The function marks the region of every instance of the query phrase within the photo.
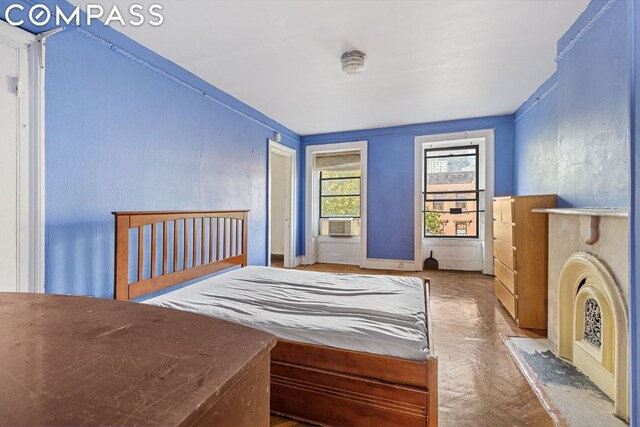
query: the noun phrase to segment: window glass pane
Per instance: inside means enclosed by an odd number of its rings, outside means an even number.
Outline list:
[[[448,212],[438,212],[428,208],[425,211],[425,236],[432,236],[453,237],[458,236],[477,237],[477,231],[476,216],[475,212],[464,212],[461,214],[451,214]]]
[[[445,158],[427,159],[427,192],[440,191],[455,191],[476,190],[476,160],[475,156],[470,156]]]
[[[340,196],[336,197],[321,197],[321,217],[360,217],[360,196]]]
[[[456,235],[459,236],[466,236],[467,234],[467,224],[462,222],[456,222]]]
[[[426,159],[425,164],[425,236],[464,237],[477,237],[478,207],[477,159],[476,147],[465,147],[463,148],[452,148],[444,150],[426,150],[425,155]]]
[[[447,200],[470,199],[476,199],[476,195],[475,192],[451,192],[449,193],[428,193],[426,196],[427,200],[440,200],[438,201]],[[431,185],[430,190],[431,192]]]
[[[445,209],[445,202],[431,202],[427,201],[426,203],[425,201],[425,210],[440,211],[444,211]]]
[[[360,177],[360,170],[357,170],[353,171],[322,171],[321,173],[321,177],[322,179],[331,178],[341,178],[356,177]]]
[[[477,204],[477,201],[450,201],[452,202],[446,201],[445,202],[439,201],[425,201],[425,211],[429,210],[439,212],[445,212],[449,215],[450,209],[457,208],[462,209],[462,213],[475,213]]]
[[[322,196],[333,195],[360,195],[360,181],[359,177],[354,179],[335,179],[327,180],[323,179],[321,182],[322,187],[321,192]]]
[[[427,157],[439,157],[456,156],[468,154],[475,155],[476,151],[476,147],[468,147],[470,148],[463,147],[458,148],[454,148],[441,150],[427,150],[426,153]]]
[[[430,236],[436,236],[443,235],[444,231],[445,222],[444,221],[444,215],[442,212],[438,212],[428,207],[425,210],[425,235]]]

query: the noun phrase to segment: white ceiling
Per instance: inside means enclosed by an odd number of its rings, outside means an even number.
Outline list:
[[[144,45],[300,134],[310,134],[439,121],[512,113],[555,69],[556,42],[586,7],[588,0],[192,0],[164,0],[145,3],[162,3],[165,20],[162,26],[121,27],[118,23],[111,25]],[[358,48],[367,54],[366,70],[361,75],[349,76],[341,73],[339,61],[342,52]],[[132,1],[97,1],[106,6],[116,3],[126,11]],[[73,3],[97,3],[77,0]]]

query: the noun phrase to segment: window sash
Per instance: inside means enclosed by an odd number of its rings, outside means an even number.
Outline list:
[[[479,146],[473,146],[450,147],[427,149],[424,150],[424,171],[423,214],[423,236],[431,238],[479,238],[479,209]],[[473,189],[462,189],[447,191],[429,191],[428,176],[428,160],[433,159],[440,159],[459,158],[462,157],[473,157],[475,160],[475,177]],[[461,209],[465,209],[469,202],[473,202],[472,205],[475,206],[475,234],[458,235],[457,224],[454,228],[454,234],[445,235],[428,234],[427,225],[425,220],[427,207],[429,203],[433,206],[448,203],[454,203],[457,208],[463,204],[466,206]],[[447,210],[440,211],[435,209],[431,211],[446,214],[450,212]],[[458,193],[467,197],[461,198],[455,198]],[[470,231],[468,225],[466,231]],[[454,196],[449,198],[446,196]],[[475,197],[468,197],[471,195]]]
[[[345,177],[339,177],[323,178],[323,172],[320,170],[319,191],[319,204],[320,217],[321,219],[334,218],[361,218],[361,191],[356,194],[323,194],[322,191],[324,182],[347,180],[358,180],[358,188],[361,189],[361,176]],[[358,197],[358,215],[325,215],[323,211],[323,199],[350,198],[355,198]]]

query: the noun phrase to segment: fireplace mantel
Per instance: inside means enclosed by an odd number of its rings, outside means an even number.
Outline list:
[[[548,338],[557,347],[564,346],[560,355],[574,361],[573,355],[568,353],[573,345],[566,347],[564,339],[560,339],[561,332],[571,331],[575,336],[582,335],[580,328],[576,329],[575,318],[584,319],[584,311],[580,314],[576,308],[585,309],[586,305],[587,291],[592,290],[601,312],[628,312],[629,288],[628,260],[629,238],[629,218],[628,211],[624,209],[590,208],[556,208],[536,210],[536,212],[546,213],[549,221],[548,278]],[[600,289],[593,278],[598,276],[593,271],[604,271],[613,278],[607,281],[611,286],[603,288],[615,290],[605,295],[619,293],[617,298],[604,298],[594,289]],[[576,259],[590,259],[590,265],[603,265],[590,272],[588,277],[579,274],[566,276],[570,267]],[[620,391],[627,386],[614,377],[617,396],[616,413],[624,419],[628,414],[627,397]],[[614,374],[629,375],[623,371],[625,362],[617,359],[620,369],[614,369]],[[621,305],[626,308],[613,310],[614,305],[606,301],[622,300],[617,306]],[[578,353],[578,364],[584,368],[584,359]],[[626,327],[623,322],[615,331],[623,331]],[[627,339],[618,335],[611,335],[618,341]],[[612,320],[601,324],[613,325]],[[610,356],[606,357],[601,360],[612,360]],[[573,287],[565,287],[569,282]],[[602,319],[609,315],[604,313]],[[616,315],[617,319],[624,315]]]
[[[630,212],[626,209],[612,208],[549,208],[547,209],[533,209],[531,212],[556,214],[569,215],[586,216],[609,217],[628,217]]]
[[[616,208],[548,208],[544,209],[533,209],[531,212],[552,214],[569,215],[585,217],[591,217],[591,222],[590,227],[591,231],[589,239],[585,243],[589,245],[593,245],[599,240],[600,234],[600,229],[599,225],[601,217],[609,217],[628,218],[629,214],[628,210]]]

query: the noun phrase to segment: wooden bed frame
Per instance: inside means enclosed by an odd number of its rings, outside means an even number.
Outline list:
[[[434,427],[438,425],[437,358],[430,355],[426,361],[417,361],[282,340],[281,339],[271,353],[271,412],[288,417],[322,425],[382,426],[386,425]],[[128,300],[235,266],[247,266],[248,210],[228,211],[115,212],[115,300]],[[430,349],[433,349],[430,316],[427,310]],[[429,301],[429,281],[425,279],[425,304]]]

